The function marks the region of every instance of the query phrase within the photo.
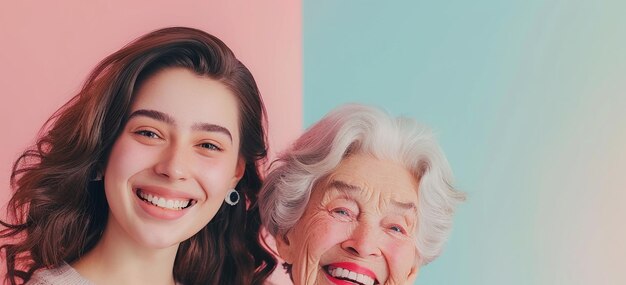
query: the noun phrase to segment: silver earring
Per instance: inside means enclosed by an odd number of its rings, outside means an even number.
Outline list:
[[[225,202],[230,205],[232,206],[236,205],[239,201],[240,200],[240,196],[238,192],[234,189],[230,189],[225,198]]]

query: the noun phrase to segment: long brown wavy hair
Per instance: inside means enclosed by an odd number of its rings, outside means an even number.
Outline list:
[[[253,76],[221,40],[200,30],[181,27],[173,27],[155,31],[139,38],[103,60],[90,74],[79,93],[53,114],[43,127],[36,143],[22,154],[14,164],[11,176],[11,186],[14,191],[7,208],[7,221],[0,221],[4,228],[0,232],[0,239],[4,239],[0,251],[4,251],[7,268],[6,280],[14,285],[28,281],[36,269],[60,267],[64,262],[71,263],[79,259],[98,243],[106,225],[109,208],[104,194],[102,181],[93,181],[96,174],[106,163],[113,144],[124,127],[137,89],[143,80],[165,68],[181,67],[220,82],[229,88],[238,99],[241,142],[239,153],[246,163],[244,175],[236,187],[246,201],[235,206],[222,206],[212,220],[196,234],[179,245],[173,271],[175,280],[183,284],[262,284],[275,267],[277,262],[259,241],[260,220],[257,204],[257,196],[262,181],[259,169],[266,161],[266,112]]]

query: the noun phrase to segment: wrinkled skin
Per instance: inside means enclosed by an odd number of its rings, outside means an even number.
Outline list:
[[[400,165],[390,161],[380,160],[365,154],[353,154],[345,159],[327,178],[316,185],[303,216],[285,236],[276,238],[279,253],[288,263],[292,264],[292,276],[296,285],[309,284],[338,284],[336,279],[329,276],[324,266],[341,262],[348,262],[368,270],[376,276],[377,284],[394,285],[412,284],[417,276],[419,270],[418,253],[416,246],[417,216],[417,191],[419,181]]]

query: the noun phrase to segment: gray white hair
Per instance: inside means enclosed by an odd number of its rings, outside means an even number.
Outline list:
[[[310,128],[287,150],[279,155],[266,179],[259,198],[259,207],[263,224],[272,235],[281,238],[293,227],[303,214],[315,185],[334,170],[344,158],[355,153],[365,153],[382,160],[389,160],[403,165],[419,181],[418,196],[418,217],[417,246],[422,266],[435,259],[440,254],[451,229],[454,210],[457,204],[465,199],[465,195],[452,187],[452,173],[448,162],[429,129],[408,118],[394,118],[379,109],[362,105],[350,104],[335,109]]]

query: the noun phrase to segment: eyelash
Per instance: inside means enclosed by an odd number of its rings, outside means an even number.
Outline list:
[[[402,234],[406,234],[406,230],[402,227],[398,225],[393,225],[388,228],[390,229],[394,232],[400,233]],[[397,230],[393,229],[395,228],[399,230]]]
[[[155,132],[147,130],[138,130],[140,131],[136,131],[135,133],[141,136],[147,137],[150,138],[160,138],[160,136],[155,133]]]
[[[203,143],[199,145],[201,147],[211,151],[221,151],[223,150],[214,144],[210,143]]]
[[[152,131],[148,130],[139,130],[134,132],[135,134],[149,138],[153,139],[157,139],[161,138],[159,135]],[[211,151],[222,151],[222,149],[214,144],[212,143],[203,143],[199,144],[200,147]]]
[[[337,219],[346,222],[350,221],[354,219],[354,214],[348,209],[341,207],[337,208],[335,208],[330,211],[331,215],[335,217]]]
[[[354,215],[353,215],[351,211],[345,208],[341,207],[337,208],[331,209],[330,213],[341,216],[337,218],[341,218],[352,219]],[[403,235],[404,235],[408,234],[405,228],[399,225],[395,224],[388,226],[388,229],[395,233]]]

